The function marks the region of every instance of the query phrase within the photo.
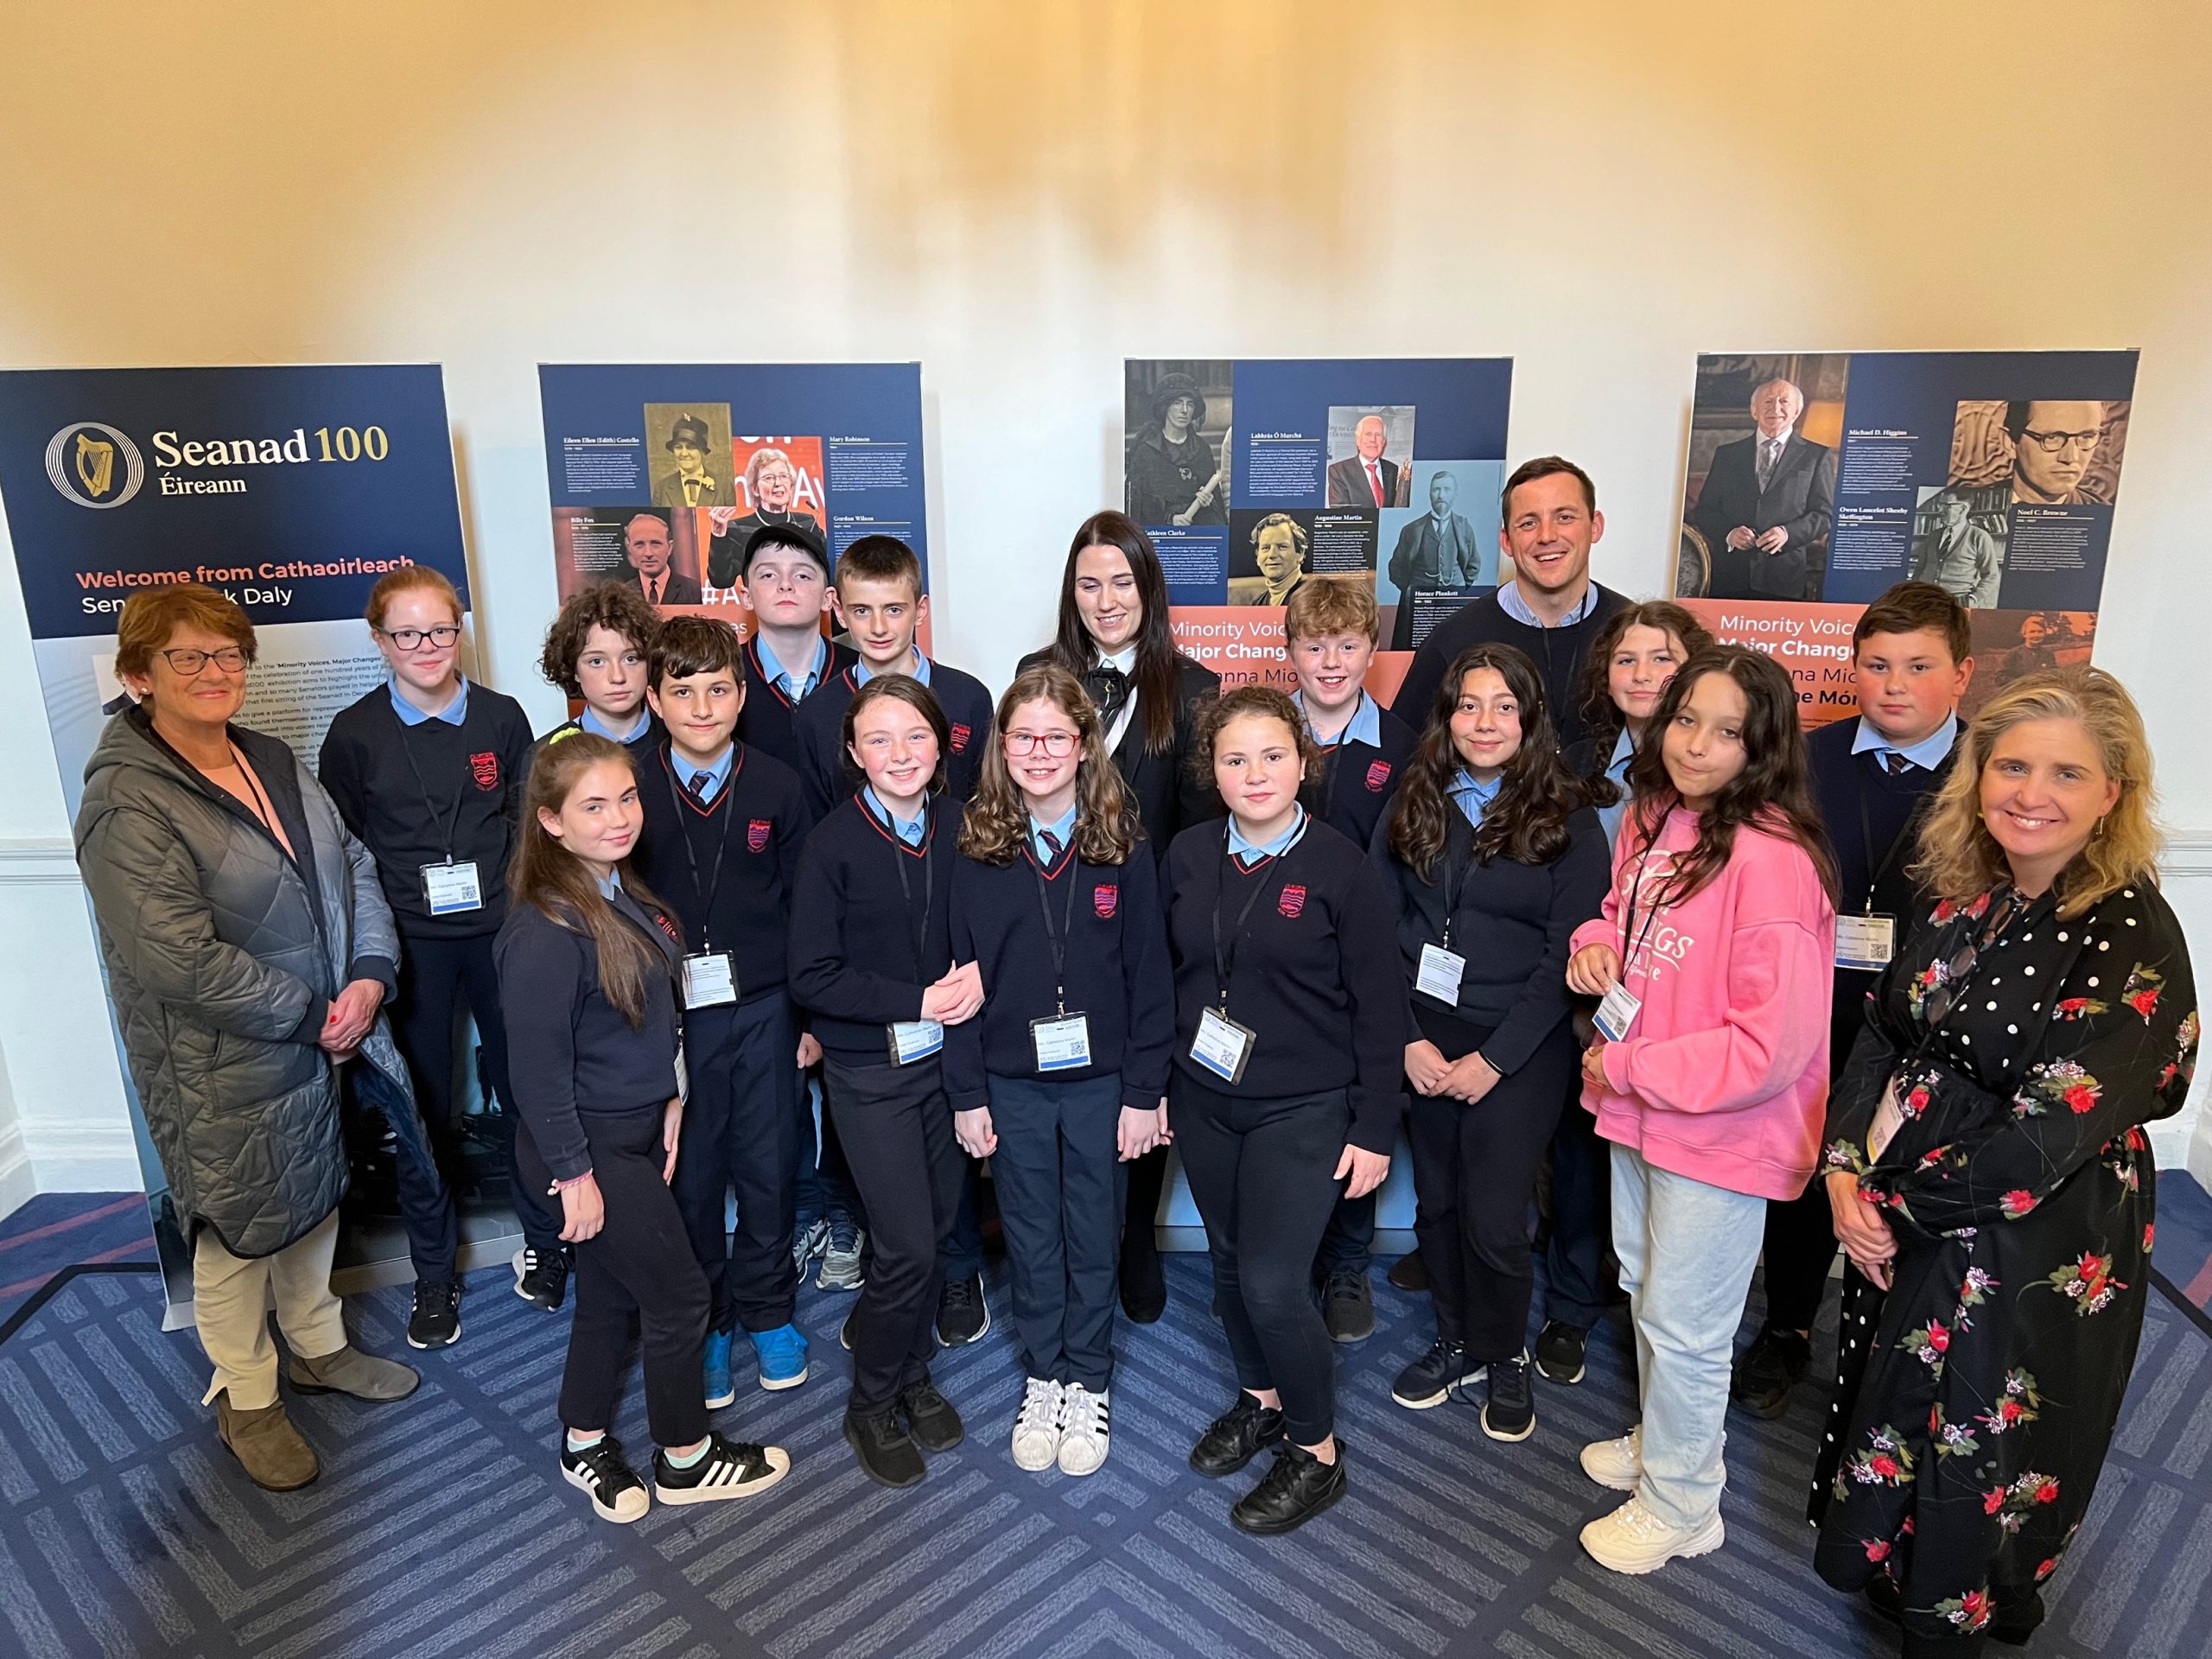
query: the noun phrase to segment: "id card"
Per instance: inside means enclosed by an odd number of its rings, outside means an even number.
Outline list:
[[[1834,967],[1873,972],[1887,967],[1894,956],[1895,918],[1880,914],[1839,914],[1835,922]]]
[[[941,1022],[931,1019],[893,1023],[887,1029],[890,1057],[893,1064],[902,1065],[938,1052],[944,1046],[944,1027]]]
[[[1086,1014],[1079,1013],[1031,1020],[1031,1031],[1038,1071],[1049,1072],[1085,1067],[1092,1063]]]
[[[1240,1082],[1255,1039],[1255,1033],[1210,1007],[1203,1011],[1198,1029],[1191,1049],[1191,1058],[1204,1068],[1232,1085]]]
[[[482,898],[477,865],[474,861],[459,862],[438,862],[420,867],[428,912],[435,917],[480,909]]]
[[[1465,958],[1434,944],[1424,943],[1419,958],[1415,989],[1449,1007],[1457,1007],[1465,963]]]
[[[1624,982],[1617,981],[1603,997],[1593,1018],[1597,1029],[1609,1041],[1621,1041],[1625,1039],[1641,1008],[1641,1000],[1628,990]]]
[[[709,952],[687,955],[682,963],[685,1009],[734,1003],[737,999],[733,955],[728,952]]]

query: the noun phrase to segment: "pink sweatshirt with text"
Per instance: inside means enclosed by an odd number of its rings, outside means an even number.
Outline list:
[[[1834,913],[1810,858],[1791,840],[1747,828],[1738,830],[1726,868],[1687,901],[1652,911],[1653,887],[1697,836],[1698,815],[1679,809],[1669,813],[1648,853],[1637,842],[1632,810],[1618,839],[1612,881],[1600,916],[1576,930],[1572,947],[1611,943],[1622,954],[1626,986],[1643,1003],[1625,1039],[1605,1046],[1605,1088],[1585,1082],[1583,1104],[1596,1114],[1599,1135],[1639,1152],[1652,1166],[1743,1194],[1784,1200],[1799,1197],[1816,1165],[1827,1092]],[[1642,868],[1631,942],[1622,932]]]

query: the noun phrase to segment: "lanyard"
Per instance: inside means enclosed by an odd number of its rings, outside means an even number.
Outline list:
[[[1641,884],[1654,847],[1648,844],[1640,855],[1624,919],[1623,939],[1625,950],[1620,970],[1621,982],[1625,983],[1633,963],[1657,916],[1665,906],[1656,901],[1646,917],[1642,934],[1634,934],[1635,918]]]
[[[1900,849],[1910,837],[1929,796],[1925,793],[1916,799],[1904,824],[1900,827],[1878,865],[1875,861],[1868,798],[1863,775],[1856,779],[1858,802],[1862,833],[1862,842],[1870,871],[1865,908],[1866,915],[1873,915],[1872,904],[1874,890],[1893,863]]]
[[[1227,830],[1225,826],[1224,855],[1221,868],[1217,870],[1217,894],[1212,913],[1212,931],[1219,1007],[1225,1015],[1237,949],[1251,912],[1265,883],[1252,880],[1250,891],[1237,918],[1235,931],[1224,941],[1222,925],[1222,902],[1226,894],[1227,884],[1224,872],[1235,862],[1227,850]],[[1270,855],[1248,870],[1237,871],[1249,879],[1275,858]]]
[[[923,904],[913,937],[914,970],[918,980],[924,970],[923,954],[927,938],[929,917],[932,900],[934,861],[931,855],[934,840],[934,823],[928,820],[926,801],[925,804],[925,838],[919,852],[925,876]],[[912,893],[906,866],[912,855],[894,828],[886,826],[887,837],[890,842],[904,899],[911,918],[912,911]],[[874,810],[863,801],[863,807],[874,819]]]
[[[1452,947],[1452,930],[1459,899],[1464,888],[1464,882],[1472,855],[1471,838],[1474,832],[1470,830],[1469,861],[1464,863],[1453,855],[1452,837],[1447,829],[1447,842],[1444,852],[1443,894],[1444,902],[1442,945],[1447,952]],[[1446,810],[1457,814],[1457,805],[1446,800]]]
[[[434,830],[437,825],[439,815],[412,748],[410,728],[403,723],[401,728],[402,747],[406,754],[425,810]],[[463,787],[456,791],[452,810],[447,817],[442,839],[446,864],[454,863],[454,842],[461,810],[466,798],[467,790]]]
[[[1078,883],[1074,874],[1074,859],[1071,856],[1067,867],[1067,893],[1059,928],[1056,931],[1048,903],[1048,884],[1046,872],[1032,855],[1029,861],[1036,874],[1040,907],[1052,956],[1056,981],[1056,1013],[1065,1017],[1065,968],[1067,943],[1071,935],[1074,894]]]
[[[273,837],[276,830],[276,819],[272,803],[265,793],[242,753],[232,743],[231,751],[238,762],[239,772],[253,795],[255,810]]]
[[[697,858],[685,814],[688,808],[677,785],[668,757],[664,755],[664,772],[678,817],[678,824],[694,889],[701,902],[701,950],[711,951],[710,928],[714,900],[718,892],[720,874],[728,843],[730,826],[736,815],[734,806],[725,811],[709,880],[703,887],[700,881]],[[727,798],[736,779],[735,763],[730,775],[717,791],[717,800],[727,805]]]

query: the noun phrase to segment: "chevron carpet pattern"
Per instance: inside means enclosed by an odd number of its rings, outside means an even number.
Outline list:
[[[1377,1334],[1340,1355],[1352,1493],[1324,1519],[1281,1541],[1249,1540],[1226,1524],[1226,1506],[1251,1477],[1208,1484],[1183,1463],[1193,1433],[1231,1395],[1203,1259],[1172,1258],[1173,1307],[1160,1325],[1122,1332],[1111,1461],[1090,1479],[1020,1474],[1004,1446],[1021,1382],[1002,1332],[942,1360],[938,1380],[967,1417],[970,1438],[907,1493],[878,1490],[858,1475],[837,1430],[846,1369],[836,1337],[850,1298],[805,1294],[816,1374],[803,1389],[768,1395],[746,1375],[722,1428],[791,1448],[793,1476],[757,1501],[655,1511],[627,1529],[597,1522],[556,1477],[550,1412],[568,1325],[514,1299],[504,1272],[474,1276],[459,1346],[418,1359],[426,1385],[407,1402],[376,1408],[326,1396],[291,1401],[327,1471],[316,1486],[282,1497],[255,1490],[219,1446],[200,1406],[205,1363],[189,1333],[162,1334],[156,1278],[116,1267],[76,1270],[0,1340],[0,1652],[32,1658],[486,1658],[911,1659],[1262,1655],[1277,1659],[1495,1655],[1538,1659],[1891,1655],[1894,1636],[1813,1578],[1800,1508],[1823,1395],[1808,1391],[1781,1423],[1732,1421],[1726,1548],[1641,1580],[1611,1576],[1580,1556],[1575,1531],[1612,1501],[1575,1467],[1580,1444],[1626,1427],[1630,1396],[1618,1330],[1600,1329],[1584,1385],[1540,1388],[1537,1436],[1511,1448],[1485,1440],[1465,1406],[1412,1414],[1389,1403],[1388,1381],[1431,1334],[1425,1304],[1377,1284]],[[2059,1576],[2036,1655],[2202,1656],[2212,1637],[2212,1335],[2156,1294],[2126,1418],[2082,1538]],[[350,1305],[361,1344],[403,1355],[404,1293],[391,1290]],[[620,1426],[632,1448],[649,1444],[636,1420]]]

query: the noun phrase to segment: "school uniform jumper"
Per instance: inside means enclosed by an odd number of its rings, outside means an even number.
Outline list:
[[[865,664],[856,661],[829,678],[791,712],[791,722],[808,806],[817,819],[861,786],[865,778],[850,760],[842,738],[844,715],[858,689],[870,678]],[[917,677],[930,689],[944,710],[950,730],[945,760],[949,798],[963,804],[972,798],[993,726],[995,702],[982,683],[957,668],[924,658]]]
[[[747,692],[736,736],[750,748],[772,756],[804,778],[806,761],[799,747],[795,725],[797,711],[858,662],[857,654],[850,648],[823,639],[810,679],[794,685],[780,663],[765,651],[757,632],[745,641]]]

